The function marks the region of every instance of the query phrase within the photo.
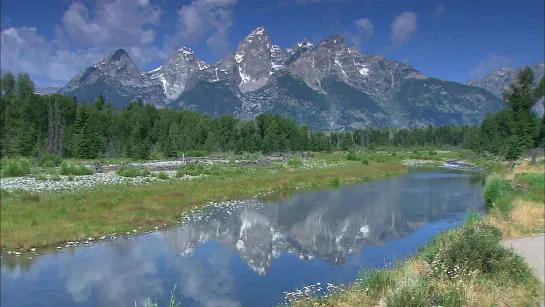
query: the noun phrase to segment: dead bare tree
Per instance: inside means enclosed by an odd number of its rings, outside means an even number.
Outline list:
[[[52,103],[51,98],[49,95],[48,108],[48,133],[47,146],[48,152],[55,154],[60,156],[62,152],[61,151],[61,143],[62,129],[60,121],[60,113],[56,99],[54,99]]]

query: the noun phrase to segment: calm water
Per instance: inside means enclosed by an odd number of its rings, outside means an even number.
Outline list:
[[[380,267],[390,262],[407,257],[437,232],[460,224],[467,210],[482,211],[481,179],[473,175],[440,171],[428,172],[412,172],[404,176],[328,190],[301,193],[287,199],[266,203],[249,202],[241,205],[232,205],[225,208],[213,207],[205,211],[200,219],[169,230],[129,238],[121,238],[88,247],[83,247],[39,256],[31,260],[3,256],[1,276],[1,306],[136,306],[142,306],[147,297],[157,297],[160,306],[166,306],[171,289],[177,283],[176,294],[183,306],[274,306],[283,300],[283,291],[290,291],[303,284],[326,283],[342,284],[355,279],[360,267]]]

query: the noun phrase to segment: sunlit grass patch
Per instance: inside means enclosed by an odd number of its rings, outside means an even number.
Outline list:
[[[334,177],[338,178],[340,184],[377,179],[405,172],[406,168],[399,163],[392,163],[363,165],[356,160],[340,164],[332,164],[310,169],[303,167],[289,167],[281,163],[265,166],[194,165],[181,168],[182,174],[205,174],[205,176],[194,177],[190,180],[161,180],[144,185],[126,185],[122,184],[97,186],[93,188],[59,192],[39,192],[36,201],[30,202],[25,198],[32,193],[21,192],[13,193],[3,193],[1,211],[1,246],[8,248],[27,248],[48,245],[116,232],[130,231],[136,226],[143,226],[149,229],[159,224],[172,223],[177,220],[182,212],[190,208],[214,201],[224,201],[252,197],[257,194],[272,193],[282,193],[286,195],[295,191],[320,186],[329,187]],[[142,175],[142,169],[126,167],[120,173],[127,175]]]

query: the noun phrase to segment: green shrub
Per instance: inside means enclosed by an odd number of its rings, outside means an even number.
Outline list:
[[[161,160],[165,159],[164,153],[163,155],[161,152],[153,151],[152,153],[151,151],[150,158],[152,160]]]
[[[492,173],[503,173],[507,170],[506,166],[502,163],[498,162],[489,162],[484,166]]]
[[[61,181],[61,177],[58,175],[54,175],[50,177],[50,180],[53,181]]]
[[[50,167],[57,167],[61,165],[63,161],[64,160],[60,157],[54,154],[50,153],[44,153],[40,158],[38,164],[39,167],[49,168]]]
[[[160,180],[165,180],[169,179],[169,178],[168,174],[162,171],[162,172],[157,173],[157,178],[162,179]]]
[[[296,189],[296,185],[294,181],[291,179],[289,179],[286,181],[281,182],[281,186],[280,188],[281,192],[288,192],[292,191]]]
[[[292,159],[288,159],[287,164],[291,167],[298,167],[303,166],[303,162],[302,159],[298,158],[290,158]]]
[[[61,165],[60,172],[59,170],[60,175],[70,175],[75,176],[92,175],[94,172],[89,168],[82,165],[68,165],[67,163],[63,162]]]
[[[203,150],[190,150],[185,153],[185,156],[190,157],[204,157],[208,156],[209,153],[207,151]]]
[[[524,199],[541,203],[545,202],[545,195],[544,191],[545,181],[545,174],[525,173],[520,173],[515,175],[515,182],[521,185],[520,189],[524,190],[523,197]]]
[[[355,161],[359,160],[358,156],[352,151],[351,151],[347,154],[346,159],[347,160],[351,161]]]
[[[405,277],[401,282],[399,286],[393,290],[389,290],[386,297],[387,306],[396,307],[412,307],[429,306],[429,298],[427,294],[428,288],[426,284],[423,280],[419,278]]]
[[[366,158],[362,158],[361,161],[362,164],[364,165],[368,165],[369,163],[369,162]]]
[[[430,151],[429,150],[428,155],[432,156],[433,155],[437,155],[437,152],[435,151]]]
[[[471,224],[467,224],[458,229],[442,233],[433,238],[428,246],[423,253],[423,258],[430,263],[433,271],[436,275],[456,278],[465,276],[476,270],[483,274],[509,274],[514,281],[521,281],[525,279],[531,278],[532,275],[524,261],[521,257],[512,250],[505,249],[500,243],[502,232],[497,228],[480,221]]]
[[[331,186],[335,187],[339,187],[341,183],[340,184],[340,179],[337,177],[333,178],[332,177],[330,184]]]
[[[462,289],[454,289],[439,293],[436,305],[439,306],[467,306],[467,297],[465,293]]]
[[[116,174],[119,176],[132,178],[142,176],[142,177],[146,177],[150,175],[150,171],[148,169],[125,165],[123,165],[116,170]]]
[[[31,163],[28,159],[24,158],[4,158],[0,161],[1,173],[2,177],[20,177],[25,176],[29,174],[31,169]]]
[[[464,224],[473,224],[477,222],[481,219],[479,214],[475,211],[473,210],[469,210],[466,215],[465,219]]]
[[[47,180],[47,177],[43,174],[39,174],[37,175],[36,176],[36,180],[45,181]]]
[[[492,176],[487,179],[485,185],[483,189],[483,198],[485,202],[487,209],[493,208],[496,202],[501,198],[513,192],[511,185],[508,181],[501,177],[497,176]]]
[[[188,163],[190,164],[181,165],[177,171],[176,175],[177,177],[181,177],[185,175],[192,176],[197,176],[202,174],[206,172],[204,163],[198,163],[194,164],[192,163]]]
[[[395,278],[393,270],[379,269],[364,269],[359,271],[359,277],[361,285],[367,288],[369,293],[378,293],[382,292],[386,289],[388,289],[391,285],[395,283]]]

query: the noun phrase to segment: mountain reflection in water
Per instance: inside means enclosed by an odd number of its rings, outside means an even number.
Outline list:
[[[404,258],[440,230],[447,229],[460,223],[468,209],[482,211],[482,178],[469,174],[438,171],[434,172],[416,172],[379,181],[346,186],[336,189],[299,193],[287,199],[264,202],[250,201],[243,204],[224,207],[214,206],[205,209],[199,219],[168,230],[101,243],[87,248],[79,248],[40,256],[33,259],[17,259],[6,256],[2,259],[1,286],[1,306],[49,305],[54,306],[133,306],[135,302],[142,307],[148,296],[157,297],[160,304],[167,304],[170,290],[177,283],[176,294],[184,306],[273,306],[282,301],[284,291],[290,291],[303,284],[319,282],[345,283],[356,278],[359,267],[378,267],[395,258]]]

